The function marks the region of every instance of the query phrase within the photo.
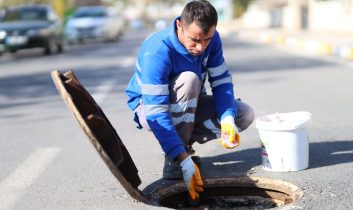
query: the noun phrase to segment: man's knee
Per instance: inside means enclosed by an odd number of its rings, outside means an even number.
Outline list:
[[[245,123],[245,127],[242,129],[244,130],[248,128],[252,123],[254,119],[255,116],[254,111],[250,106],[245,116],[245,120],[244,118]]]
[[[176,94],[178,95],[182,95],[188,99],[198,97],[201,87],[201,82],[199,78],[195,73],[190,71],[185,71],[187,72],[183,72],[177,76],[174,80],[171,85],[171,89],[175,92],[180,92]]]
[[[190,71],[186,71],[186,72],[181,73],[182,79],[186,82],[184,83],[186,87],[186,88],[192,91],[193,90],[200,90],[201,82],[199,78],[195,73]]]
[[[236,119],[236,124],[240,131],[242,131],[248,128],[252,123],[254,119],[255,115],[253,110],[250,106],[246,105],[243,109],[240,117]]]

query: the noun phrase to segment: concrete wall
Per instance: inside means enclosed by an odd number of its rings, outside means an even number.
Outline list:
[[[353,33],[353,2],[350,0],[330,1],[325,1],[321,2],[315,1],[311,1],[309,7],[309,29],[315,31],[341,32],[346,33]]]
[[[307,29],[313,31],[333,32],[340,33],[353,33],[353,0],[329,0],[325,1],[309,0],[307,4],[298,4],[298,2],[294,0],[288,0],[288,4],[280,7],[264,7],[257,1],[250,5],[247,11],[242,18],[242,23],[244,27],[251,28],[258,28],[281,27],[287,30],[295,31],[298,30]]]
[[[250,5],[249,5],[248,9],[242,18],[242,22],[244,27],[251,28],[257,28],[282,27],[287,29],[291,29],[295,30],[303,28],[303,20],[305,17],[303,12],[299,6],[297,10],[291,6],[285,5],[277,7],[269,7],[271,6],[264,7],[261,2],[256,2]]]
[[[242,23],[244,27],[249,28],[264,28],[271,27],[272,23],[271,12],[270,10],[263,9],[260,5],[256,4],[253,4],[249,5],[248,9],[244,14],[242,18]]]

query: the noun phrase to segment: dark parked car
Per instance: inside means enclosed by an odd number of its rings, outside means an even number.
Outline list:
[[[0,22],[2,20],[5,14],[5,11],[1,9],[0,12]]]
[[[5,51],[5,49],[4,42],[3,44],[0,40],[0,55]],[[0,22],[1,22],[5,14],[5,11],[4,10],[0,10]],[[1,41],[5,36],[5,32],[0,30],[0,39]]]
[[[18,50],[32,48],[43,48],[46,55],[47,54],[51,54],[55,52],[61,53],[63,49],[63,28],[62,23],[52,8],[47,5],[22,5],[20,6],[16,6],[6,9],[5,14],[0,23],[0,53],[2,48],[7,51],[11,52],[15,52]]]

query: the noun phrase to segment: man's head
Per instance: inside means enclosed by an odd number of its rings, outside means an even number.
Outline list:
[[[199,0],[190,2],[186,5],[183,11],[179,20],[177,20],[177,34],[179,40],[188,51],[191,54],[197,56],[199,55],[206,49],[212,38],[216,28],[218,19],[217,13],[215,9],[208,1],[203,0]]]

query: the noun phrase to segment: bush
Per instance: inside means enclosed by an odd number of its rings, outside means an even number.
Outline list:
[[[239,18],[240,17],[244,14],[247,9],[248,5],[250,4],[252,0],[233,0],[233,5],[235,6],[233,6],[235,18]]]

